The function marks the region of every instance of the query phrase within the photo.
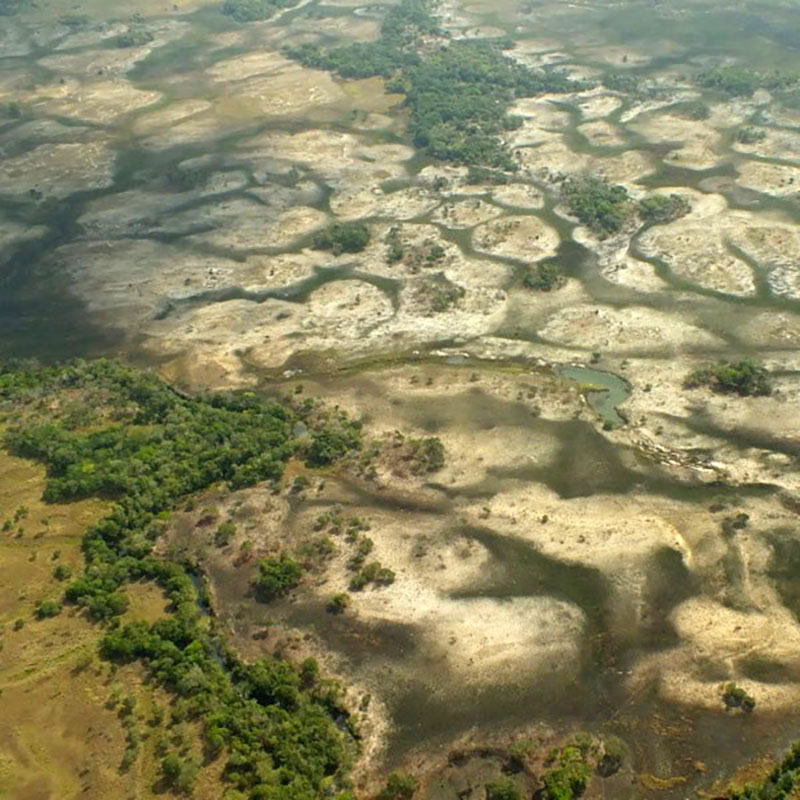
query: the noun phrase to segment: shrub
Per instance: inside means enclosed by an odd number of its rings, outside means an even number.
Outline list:
[[[63,564],[58,564],[53,571],[53,576],[56,580],[61,581],[67,580],[72,576],[72,572],[71,568],[67,565]]]
[[[722,698],[727,709],[740,709],[747,713],[751,713],[754,709],[756,704],[755,699],[735,683],[731,682],[724,686]]]
[[[319,250],[331,250],[335,256],[344,253],[355,253],[363,251],[369,243],[371,236],[368,228],[365,224],[358,222],[350,223],[336,223],[314,234],[312,241],[312,248]]]
[[[545,773],[543,780],[545,786],[542,800],[572,800],[583,793],[590,774],[588,766],[577,747],[567,746],[557,753],[556,766]]]
[[[550,291],[560,288],[566,283],[566,279],[557,263],[549,261],[535,265],[529,268],[525,273],[522,280],[523,285],[525,288],[537,291]]]
[[[119,35],[116,40],[116,44],[120,48],[136,47],[145,45],[154,40],[153,34],[145,27],[139,24],[135,24],[129,26],[126,32]]]
[[[522,800],[522,795],[519,788],[511,779],[503,777],[495,781],[486,784],[486,800]]]
[[[731,66],[705,70],[697,75],[697,83],[703,87],[720,91],[733,96],[750,96],[757,90],[762,88],[772,91],[788,87],[797,82],[797,77],[776,71],[761,73],[741,67]]]
[[[282,554],[279,558],[264,558],[258,565],[258,573],[252,582],[259,601],[266,602],[285,595],[292,589],[297,586],[302,576],[302,566],[288,555]]]
[[[162,759],[161,766],[162,779],[167,786],[182,794],[190,794],[194,786],[199,768],[198,764],[191,760],[181,758],[174,754],[169,754]]]
[[[747,126],[738,130],[735,138],[738,143],[749,145],[758,143],[762,141],[766,138],[766,132],[752,127]]]
[[[748,358],[737,363],[723,362],[717,365],[705,367],[691,373],[686,379],[684,385],[688,388],[696,388],[703,385],[708,386],[714,391],[720,393],[734,393],[741,396],[764,395],[769,395],[771,391],[767,370]]]
[[[314,431],[306,455],[306,463],[312,466],[320,467],[328,465],[342,458],[350,452],[361,448],[361,426],[354,422],[331,422]]]
[[[37,619],[42,619],[54,617],[61,613],[62,607],[60,603],[53,601],[40,600],[36,605],[35,615]]]
[[[614,73],[608,73],[603,76],[602,82],[605,87],[611,90],[631,94],[638,94],[641,87],[641,78],[626,72],[616,72]]]
[[[603,741],[603,754],[598,762],[597,768],[600,775],[604,777],[608,777],[618,772],[624,761],[626,753],[626,749],[624,744],[619,738],[611,736]]]
[[[396,772],[389,775],[385,788],[378,795],[377,800],[412,800],[418,786],[418,782],[416,778],[410,775]]]
[[[219,526],[216,531],[214,537],[214,544],[218,547],[224,547],[228,545],[233,538],[236,532],[236,525],[231,521],[226,521]]]
[[[573,178],[566,181],[562,190],[570,213],[602,237],[615,233],[621,230],[627,218],[628,200],[627,190],[622,186],[611,184],[604,179],[596,177],[587,177],[582,179]]]
[[[638,205],[638,211],[641,218],[646,222],[656,224],[668,223],[688,214],[691,210],[691,205],[684,197],[675,194],[667,195],[655,194],[641,200]]]
[[[276,12],[276,5],[268,0],[225,0],[222,9],[222,13],[238,22],[243,23],[267,20],[271,18]]]
[[[671,113],[682,118],[694,121],[700,121],[708,119],[711,113],[711,109],[707,104],[699,100],[678,103],[670,107]]]
[[[445,462],[445,452],[444,445],[438,437],[427,437],[418,439],[411,439],[407,442],[411,464],[411,470],[416,474],[435,472],[442,468]]]
[[[344,613],[351,604],[351,598],[345,593],[338,593],[331,598],[326,605],[327,612],[336,615]]]

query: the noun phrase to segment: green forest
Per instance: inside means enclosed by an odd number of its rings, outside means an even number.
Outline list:
[[[107,628],[101,646],[102,657],[117,663],[141,662],[153,681],[174,695],[173,717],[201,721],[208,761],[225,756],[223,779],[231,789],[226,798],[250,797],[260,800],[311,800],[324,797],[349,798],[347,770],[357,750],[357,735],[340,703],[338,685],[320,678],[313,661],[299,666],[269,657],[247,664],[226,646],[203,610],[203,600],[189,567],[154,555],[154,544],[164,532],[175,505],[212,485],[226,485],[232,489],[263,481],[278,481],[290,456],[328,464],[361,446],[360,427],[340,415],[327,416],[307,402],[299,409],[244,392],[193,398],[178,393],[157,377],[107,360],[50,367],[14,364],[0,368],[0,410],[6,421],[4,444],[14,454],[41,462],[47,468],[46,500],[61,501],[97,496],[112,502],[110,513],[86,532],[82,543],[85,571],[66,585],[62,602],[85,608],[88,615]],[[122,626],[118,618],[128,608],[125,586],[145,579],[159,584],[171,603],[171,615],[154,623],[136,622]],[[166,778],[185,791],[190,789],[193,770],[170,753],[161,765]],[[311,434],[302,444],[292,439],[293,425],[303,419]],[[50,603],[43,614],[59,614],[60,605]]]
[[[307,66],[333,71],[345,78],[385,77],[388,91],[403,93],[410,113],[409,130],[415,146],[425,149],[431,157],[460,164],[481,166],[511,171],[517,168],[501,138],[503,134],[519,126],[521,119],[509,114],[508,109],[515,99],[546,93],[575,91],[584,87],[557,70],[531,70],[504,53],[513,43],[505,40],[450,40],[439,28],[436,20],[423,0],[404,0],[387,12],[382,24],[380,38],[374,42],[351,44],[326,50],[311,44],[288,48],[286,54]]]

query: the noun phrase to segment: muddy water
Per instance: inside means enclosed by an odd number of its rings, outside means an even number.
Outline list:
[[[536,419],[527,406],[480,391],[424,403],[399,397],[392,423],[439,436],[452,432],[491,432],[512,437],[519,431],[551,438],[559,444],[545,464],[488,465],[481,477],[453,486],[428,482],[437,502],[360,494],[358,505],[399,514],[435,514],[446,532],[481,544],[497,568],[486,581],[452,594],[451,600],[553,597],[577,606],[587,619],[578,678],[566,684],[557,674],[534,681],[472,689],[451,685],[423,649],[419,631],[412,624],[331,618],[317,601],[276,610],[294,624],[313,629],[357,670],[395,662],[403,666],[403,677],[386,690],[396,728],[390,739],[389,762],[399,762],[414,747],[438,745],[476,725],[496,726],[544,720],[564,729],[587,727],[620,733],[634,750],[636,771],[693,776],[688,784],[659,795],[677,799],[760,750],[784,746],[800,728],[794,715],[757,714],[747,720],[672,706],[659,699],[652,683],[635,696],[624,685],[629,670],[644,656],[670,650],[678,641],[668,616],[678,604],[703,592],[678,550],[663,546],[649,561],[641,602],[652,612],[637,628],[618,625],[630,610],[601,571],[555,558],[492,528],[458,525],[453,511],[461,503],[489,499],[522,486],[545,486],[563,500],[599,496],[649,496],[707,506],[719,488],[677,478],[629,449],[612,444],[591,421]],[[402,142],[401,126],[365,135],[353,122],[351,102],[310,111],[290,119],[232,118],[220,134],[159,149],[144,144],[133,131],[140,116],[213,91],[203,70],[227,58],[278,46],[293,36],[308,37],[311,13],[323,20],[346,19],[350,11],[313,2],[288,13],[271,26],[243,29],[221,16],[213,5],[181,17],[190,27],[180,39],[156,49],[126,76],[137,88],[161,91],[164,98],[113,123],[98,124],[117,156],[112,186],[47,204],[28,198],[2,198],[0,209],[10,220],[47,225],[48,232],[41,241],[9,249],[0,268],[0,356],[33,355],[45,359],[120,353],[136,359],[135,331],[104,329],[67,280],[52,251],[85,236],[78,222],[88,202],[137,188],[158,189],[164,173],[190,157],[206,156],[209,169],[244,170],[248,185],[232,193],[209,193],[177,210],[199,210],[246,194],[248,189],[287,186],[288,178],[277,169],[265,180],[238,148],[261,132],[341,131],[358,133],[364,142]],[[609,70],[603,49],[620,46],[632,55],[665,46],[673,51],[631,71],[643,81],[672,70],[692,73],[708,56],[735,56],[761,67],[800,68],[790,10],[756,2],[736,11],[688,1],[668,14],[655,14],[650,3],[537,4],[532,15],[521,15],[515,3],[475,17],[475,22],[497,25],[522,42],[532,37],[550,38],[564,63],[588,70]],[[696,352],[722,355],[760,348],[741,340],[742,320],[765,309],[800,314],[800,302],[773,293],[762,276],[767,265],[749,263],[758,278],[754,297],[736,298],[678,277],[661,261],[644,257],[634,237],[629,254],[652,265],[665,284],[665,291],[642,290],[614,283],[601,273],[597,255],[573,239],[575,225],[559,214],[553,188],[529,177],[518,180],[544,192],[544,208],[533,212],[509,207],[482,195],[498,212],[536,215],[559,232],[558,264],[597,305],[674,311],[721,337],[722,346],[696,346]],[[625,143],[614,147],[594,146],[579,129],[585,115],[570,104],[562,138],[573,152],[598,161],[633,149],[655,158],[656,170],[634,181],[639,190],[684,186],[702,192],[720,191],[734,209],[781,213],[800,223],[800,208],[794,198],[781,199],[737,185],[737,169],[751,158],[730,149],[731,136],[720,147],[720,163],[709,169],[693,170],[667,160],[669,146],[652,143],[626,126],[621,116],[639,100],[629,99],[607,117]],[[401,309],[403,280],[372,272],[368,263],[317,269],[310,278],[267,288],[235,285],[164,299],[152,313],[155,320],[231,300],[261,303],[272,297],[303,305],[325,284],[355,279],[370,284]],[[566,379],[605,387],[588,398],[601,419],[617,426],[624,421],[616,410],[631,388],[617,375],[571,367],[562,373]],[[510,268],[510,290],[527,264],[522,258],[476,253],[471,231],[433,222],[431,211],[413,222],[435,224],[441,239],[456,246],[463,255]],[[722,430],[698,411],[686,425],[742,449],[755,447],[796,457],[796,442]],[[787,607],[797,612],[797,549],[778,533],[771,575]],[[26,56],[0,59],[0,71],[22,75],[33,84],[59,78],[37,61],[57,48],[59,38]],[[492,332],[495,338],[539,343],[540,315],[510,312]],[[308,239],[287,247],[200,249],[238,263],[254,253],[272,255],[300,253]],[[745,664],[745,676],[773,682],[798,678],[765,657]],[[13,135],[24,122],[2,121],[3,159],[27,151],[37,143]],[[408,176],[384,184],[385,193],[416,185],[429,160],[419,153],[407,163]],[[321,192],[313,207],[329,213],[334,186],[300,162],[297,174],[314,182]],[[741,602],[742,564],[731,549],[723,562],[733,604]],[[333,396],[350,380],[361,392],[365,414],[371,410],[367,382],[360,376],[321,383]],[[146,238],[196,248],[184,239],[199,229],[190,227]],[[239,601],[243,585],[218,575],[220,589]],[[770,494],[770,486],[737,487],[744,500]],[[641,352],[652,358],[670,357],[670,349],[643,343]],[[569,349],[575,361],[584,360],[592,348],[579,342]],[[704,777],[692,773],[691,762],[705,760],[711,772]],[[234,43],[211,48],[212,37],[235,33]],[[368,377],[376,387],[384,380],[377,371]],[[417,358],[442,342],[420,347]],[[482,374],[481,363],[464,365]],[[393,222],[378,216],[366,222]]]
[[[558,370],[558,374],[585,387],[588,402],[595,409],[602,419],[610,425],[615,426],[624,424],[624,418],[617,412],[617,406],[624,402],[630,394],[630,386],[625,380],[616,375],[586,367],[566,367]]]

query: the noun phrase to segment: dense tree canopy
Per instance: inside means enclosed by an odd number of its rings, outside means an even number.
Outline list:
[[[515,165],[501,139],[502,134],[517,127],[520,120],[508,114],[508,108],[515,98],[532,96],[546,92],[569,92],[582,88],[581,84],[569,80],[563,73],[552,70],[532,70],[509,57],[504,51],[511,43],[498,40],[448,40],[439,29],[424,0],[404,0],[388,11],[381,27],[381,38],[376,42],[352,44],[327,50],[308,44],[288,49],[288,54],[305,65],[334,71],[346,78],[386,77],[389,91],[404,93],[411,113],[410,132],[416,145],[425,149],[435,158],[470,165],[481,165],[506,170],[514,169]]]

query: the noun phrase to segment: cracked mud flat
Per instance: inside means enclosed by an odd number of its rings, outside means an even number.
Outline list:
[[[441,6],[443,23],[454,36],[515,35],[524,64],[564,64],[574,76],[635,69],[642,80],[642,97],[598,87],[570,95],[519,99],[512,109],[523,121],[506,139],[519,166],[506,185],[470,184],[466,168],[426,162],[407,140],[402,96],[386,94],[380,80],[346,81],[286,60],[282,45],[326,36],[367,41],[377,33],[375,16],[345,16],[341,1],[250,28],[209,16],[213,9],[147,7],[157,37],[144,48],[115,48],[120,23],[75,32],[22,17],[1,33],[0,126],[0,289],[29,303],[53,281],[64,294],[42,302],[40,313],[51,327],[53,310],[78,305],[77,324],[120,339],[115,352],[154,366],[180,386],[194,390],[243,387],[315,393],[363,418],[368,434],[440,435],[448,454],[443,471],[421,478],[386,469],[373,483],[355,486],[338,476],[252,520],[248,533],[260,553],[303,537],[319,511],[338,504],[371,522],[376,557],[398,574],[394,586],[361,592],[342,619],[325,614],[324,603],[350,581],[344,552],[274,614],[339,674],[375,697],[367,759],[395,762],[425,743],[454,741],[479,720],[489,729],[542,719],[567,729],[614,724],[637,745],[637,768],[666,777],[687,774],[688,752],[723,768],[758,750],[783,746],[800,694],[800,627],[785,578],[776,577],[775,544],[800,538],[791,498],[799,494],[800,309],[800,175],[796,113],[765,92],[743,100],[698,91],[689,78],[721,53],[709,32],[709,55],[679,45],[680,18],[657,10],[658,31],[642,26],[623,47],[615,37],[614,8],[542,4],[529,18],[512,3]],[[671,223],[644,227],[635,219],[619,234],[602,240],[570,217],[558,194],[564,176],[602,174],[639,199],[656,191],[688,198],[692,212]],[[702,364],[745,355],[762,360],[775,374],[773,396],[742,399],[683,388],[685,375]],[[234,567],[239,542],[208,562],[219,610],[246,653],[262,652],[249,635],[265,611],[244,598],[249,566]],[[550,365],[590,362],[629,381],[625,426],[607,431],[573,384],[553,377]],[[311,249],[313,232],[346,219],[365,221],[373,237],[362,253],[337,255]],[[722,711],[719,686],[734,679],[757,698],[757,711],[744,727]],[[554,258],[568,279],[549,293],[524,288],[525,269]],[[654,736],[647,720],[655,713],[691,716],[693,729],[668,746]],[[757,112],[766,138],[753,146],[736,145],[733,133]],[[709,119],[687,120],[674,111],[676,102],[706,101]],[[727,538],[720,519],[739,510],[751,515],[747,528]],[[427,294],[437,285],[457,288],[452,300],[434,309]],[[720,491],[733,497],[730,511],[709,511]],[[388,238],[394,228],[404,256],[390,261]],[[15,322],[1,345],[13,352]],[[5,114],[16,101],[23,115]]]

